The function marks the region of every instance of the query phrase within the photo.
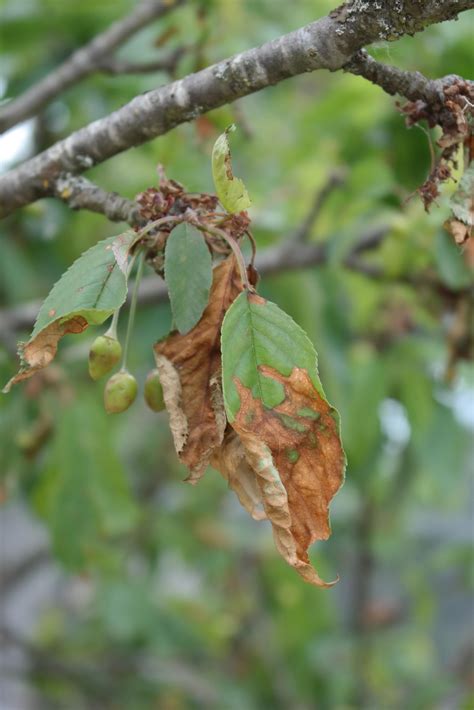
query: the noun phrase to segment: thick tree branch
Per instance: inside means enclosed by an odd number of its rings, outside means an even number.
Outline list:
[[[328,16],[261,46],[244,52],[182,79],[139,96],[112,114],[87,126],[0,178],[0,217],[41,197],[55,194],[55,181],[64,173],[81,173],[117,154],[165,133],[181,123],[191,120],[204,113],[298,74],[324,68],[333,71],[344,67],[362,46],[376,41],[393,39],[406,33],[412,34],[430,24],[455,17],[459,12],[474,7],[474,0],[400,0],[396,3],[380,1],[376,3],[355,0],[337,9]]]
[[[76,51],[66,61],[19,97],[13,100],[0,110],[0,134],[19,122],[33,116],[54,98],[67,89],[95,71],[102,69],[102,65],[118,47],[153,20],[158,18],[180,4],[183,0],[142,0],[130,15],[114,23],[104,32],[94,38],[90,43]]]

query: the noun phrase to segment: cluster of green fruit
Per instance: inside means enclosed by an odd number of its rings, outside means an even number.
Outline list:
[[[138,388],[136,378],[123,366],[120,371],[109,378],[104,388],[104,405],[107,413],[120,413],[129,408],[136,398]],[[89,354],[89,374],[93,380],[98,380],[113,369],[118,363],[122,356],[122,348],[119,341],[113,336],[107,334],[97,337],[91,347]],[[162,411],[165,407],[163,391],[158,372],[155,368],[147,376],[144,389],[144,397],[149,407],[156,412]]]

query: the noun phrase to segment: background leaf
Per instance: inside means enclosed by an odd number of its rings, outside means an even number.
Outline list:
[[[210,289],[212,281],[212,266],[211,255],[202,235],[198,230],[190,225],[184,223],[174,228],[168,237],[165,253],[165,277],[175,324],[180,333],[184,334],[190,331],[199,321],[208,302]]]
[[[108,419],[104,412],[95,407],[93,399],[83,399],[60,411],[53,449],[43,477],[34,491],[34,496],[37,509],[46,520],[51,533],[53,546],[58,558],[69,568],[80,569],[93,565],[102,557],[114,538],[127,532],[136,524],[138,512],[129,490],[121,463],[111,446]],[[81,445],[76,445],[79,438]]]
[[[441,230],[436,234],[435,252],[439,273],[442,280],[447,286],[455,289],[467,287],[472,281],[472,275],[468,266],[463,256],[461,249],[445,231]]]

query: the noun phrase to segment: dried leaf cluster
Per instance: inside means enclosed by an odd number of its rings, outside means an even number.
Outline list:
[[[456,191],[451,199],[452,217],[445,223],[445,227],[451,234],[458,245],[464,244],[472,234],[474,222],[474,171],[472,165],[474,157],[474,93],[472,83],[453,76],[453,80],[446,84],[439,93],[439,101],[428,104],[421,100],[406,103],[400,110],[406,115],[407,126],[411,126],[425,120],[429,128],[440,127],[443,132],[436,143],[440,151],[438,156],[432,155],[432,164],[429,176],[418,191],[427,210],[440,194],[440,185],[453,177],[453,170],[457,169],[461,152],[463,157],[463,174]]]

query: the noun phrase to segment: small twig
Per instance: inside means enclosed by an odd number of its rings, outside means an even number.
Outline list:
[[[369,55],[366,50],[359,50],[343,68],[345,71],[364,78],[377,85],[390,95],[400,95],[412,101],[422,100],[429,104],[440,103],[444,102],[443,88],[460,79],[455,75],[451,75],[435,80],[430,80],[418,71],[406,71],[394,66],[378,62]]]
[[[104,707],[104,703],[115,699],[115,694],[121,694],[117,689],[117,676],[139,678],[158,687],[162,685],[179,687],[182,692],[199,707],[218,707],[218,695],[213,682],[205,678],[205,674],[180,659],[158,660],[156,656],[144,654],[122,655],[106,655],[99,649],[90,662],[81,658],[69,660],[60,645],[42,647],[19,635],[3,625],[0,629],[0,643],[4,646],[9,645],[17,648],[26,654],[31,665],[31,672],[41,677],[65,679],[80,689],[86,688],[87,693],[100,701],[100,707]]]
[[[139,289],[140,284],[142,277],[145,261],[145,253],[143,249],[138,255],[138,266],[135,279],[133,286],[128,316],[128,320],[121,365],[120,372],[127,372],[128,359],[128,355],[132,337]],[[136,256],[136,252],[132,259],[128,271],[128,275],[132,272]]]
[[[173,50],[167,55],[153,61],[145,62],[132,62],[114,57],[105,57],[97,66],[97,70],[110,75],[136,74],[151,73],[159,71],[165,71],[171,73],[175,71],[178,64],[188,48],[183,46]]]
[[[357,708],[367,707],[369,703],[366,673],[371,654],[370,635],[364,623],[364,616],[371,599],[371,591],[376,563],[372,548],[375,530],[374,504],[367,495],[362,502],[355,528],[355,560],[354,577],[352,586],[353,592],[350,623],[351,631],[355,638],[353,654],[354,703]]]
[[[328,198],[334,190],[344,184],[346,177],[345,170],[334,170],[329,176],[325,184],[316,191],[312,204],[305,218],[301,224],[290,236],[288,240],[288,244],[289,248],[293,248],[294,244],[303,243],[309,239],[311,231],[323,208]]]
[[[11,567],[7,567],[4,562],[3,567],[0,571],[0,597],[8,592],[17,584],[23,582],[25,577],[37,571],[39,567],[51,561],[51,555],[50,550],[46,547],[39,547],[34,550],[25,558],[19,561]]]
[[[212,227],[209,225],[203,225],[198,222],[193,222],[194,226],[201,231],[216,235],[222,239],[228,244],[237,260],[243,284],[249,290],[254,290],[249,281],[244,258],[237,241],[223,230],[216,227]]]
[[[252,252],[251,256],[251,260],[250,262],[251,266],[254,266],[255,258],[256,258],[257,248],[255,239],[250,229],[247,229],[245,233],[249,240],[251,247]]]
[[[124,222],[136,227],[144,222],[140,214],[140,209],[138,204],[113,192],[108,192],[81,176],[66,175],[56,180],[55,195],[68,204],[71,209],[76,210],[84,209],[103,214],[112,222]]]
[[[22,95],[6,104],[0,111],[0,133],[4,132],[11,127],[35,114],[66,89],[75,84],[97,70],[101,63],[114,51],[127,40],[153,20],[162,16],[182,3],[184,0],[142,0],[128,16],[114,23],[105,31],[97,36],[89,43],[75,52],[61,65],[29,89]]]

